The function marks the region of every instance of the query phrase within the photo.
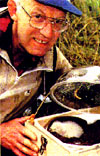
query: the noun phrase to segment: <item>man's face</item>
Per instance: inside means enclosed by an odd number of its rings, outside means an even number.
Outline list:
[[[33,55],[37,56],[41,56],[45,55],[46,52],[54,45],[60,34],[59,32],[54,32],[52,28],[52,25],[49,21],[42,29],[34,28],[36,27],[31,27],[30,22],[29,24],[30,18],[20,6],[20,10],[19,8],[16,13],[17,17],[17,22],[14,22],[15,26],[14,29],[13,38],[17,38],[14,40],[17,40],[17,46],[23,47],[27,52]],[[39,3],[34,0],[24,0],[26,1],[21,0],[20,5],[32,16],[33,13],[35,12],[39,12],[48,17],[56,18],[60,18],[65,17],[65,13],[64,12],[53,7],[44,5]]]

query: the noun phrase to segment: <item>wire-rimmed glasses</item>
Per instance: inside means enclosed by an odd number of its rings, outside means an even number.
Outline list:
[[[40,29],[44,28],[48,23],[49,21],[52,25],[52,27],[53,31],[58,32],[65,32],[63,31],[67,30],[69,24],[67,20],[64,18],[53,18],[45,16],[41,13],[39,11],[39,13],[35,11],[35,12],[32,13],[32,16],[25,10],[23,6],[21,6],[24,11],[30,18],[29,22],[31,27],[34,27]]]

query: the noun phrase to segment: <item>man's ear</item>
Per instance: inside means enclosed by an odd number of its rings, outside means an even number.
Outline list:
[[[8,4],[7,2],[8,6],[8,10],[10,15],[12,19],[12,20],[16,21],[17,20],[16,11],[16,2],[15,4],[14,0],[8,0]]]

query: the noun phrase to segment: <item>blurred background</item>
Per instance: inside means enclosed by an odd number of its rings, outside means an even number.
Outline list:
[[[83,14],[80,18],[75,16],[76,15],[71,15],[67,13],[67,19],[69,20],[70,24],[70,25],[67,31],[62,34],[61,35],[57,43],[58,46],[62,51],[71,64],[75,67],[85,66],[90,65],[100,65],[100,0],[71,0],[71,2],[83,12]]]

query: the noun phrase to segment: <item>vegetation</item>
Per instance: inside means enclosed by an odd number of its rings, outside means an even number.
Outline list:
[[[64,54],[69,61],[74,67],[78,67],[84,65],[100,65],[100,0],[74,0],[71,2],[80,9],[83,13],[81,17],[78,17],[74,15],[67,14],[67,18],[69,22],[70,20],[70,25],[67,31],[62,34],[61,35],[57,43],[57,44]]]

